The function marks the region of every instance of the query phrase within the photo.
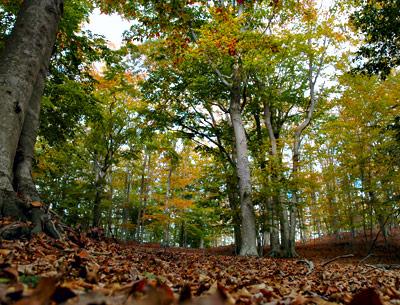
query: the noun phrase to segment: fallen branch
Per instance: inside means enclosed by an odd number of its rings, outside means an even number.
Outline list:
[[[395,270],[400,269],[400,264],[374,264],[376,265],[372,265],[370,266],[375,266],[376,268],[380,268],[386,270]]]
[[[322,267],[323,267],[334,261],[338,260],[339,259],[351,257],[354,257],[354,254],[346,254],[348,255],[343,255],[335,257],[327,261],[322,263],[321,266]]]
[[[375,255],[372,253],[369,254],[365,257],[359,261],[359,265],[360,264],[365,261],[369,258]]]
[[[303,260],[298,260],[296,263],[296,264],[303,263],[307,266],[308,271],[307,271],[306,275],[308,275],[312,273],[314,269],[314,263],[311,261],[305,259]]]

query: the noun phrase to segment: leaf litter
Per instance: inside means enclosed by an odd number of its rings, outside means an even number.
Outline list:
[[[321,305],[338,304],[364,305],[400,304],[400,271],[380,268],[371,268],[371,265],[339,260],[330,262],[314,261],[310,270],[311,260],[263,258],[217,255],[200,249],[164,248],[131,243],[125,244],[101,237],[91,238],[87,235],[70,231],[67,239],[55,240],[41,234],[28,240],[9,241],[2,240],[0,246],[0,304],[5,305],[45,304],[104,305],[155,305],[188,304],[210,305],[235,304],[292,305],[315,304]]]

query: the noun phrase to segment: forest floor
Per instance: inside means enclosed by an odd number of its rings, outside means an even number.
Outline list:
[[[377,255],[367,257],[363,256],[346,243],[340,245],[338,241],[321,240],[298,246],[299,258],[293,259],[257,258],[228,255],[232,250],[231,246],[208,250],[200,250],[176,248],[162,248],[156,245],[124,244],[98,236],[92,232],[92,237],[71,230],[64,240],[54,240],[44,235],[36,236],[30,239],[13,241],[0,240],[0,304],[35,305],[48,304],[110,305],[129,304],[154,305],[187,304],[217,305],[228,304],[322,304],[346,304],[359,305],[400,304],[400,270],[391,268],[398,267],[395,252],[391,255],[378,249]],[[338,255],[347,255],[348,257],[335,257]]]

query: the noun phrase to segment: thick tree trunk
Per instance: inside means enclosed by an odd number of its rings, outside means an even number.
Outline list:
[[[251,184],[250,167],[248,157],[248,153],[247,140],[243,122],[241,117],[240,98],[240,90],[233,88],[232,93],[230,107],[230,114],[235,137],[236,150],[237,156],[237,175],[239,179],[239,185],[242,227],[241,228],[241,246],[240,255],[249,255],[256,256],[258,255],[256,241],[256,234],[254,210],[251,198]]]
[[[28,201],[40,201],[40,198],[33,181],[32,176],[32,164],[34,156],[34,149],[39,123],[40,103],[42,94],[44,87],[44,70],[38,77],[29,105],[24,122],[17,149],[13,168],[14,176],[13,187],[16,192],[24,197]]]
[[[33,0],[29,1],[25,0],[23,4],[10,38],[7,42],[0,59],[0,112],[2,116],[0,123],[0,190],[7,191],[13,191],[12,183],[13,179],[13,164],[23,125],[29,106],[33,91],[42,67],[48,63],[54,43],[59,20],[62,12],[62,1],[58,0]]]
[[[60,236],[42,207],[30,206],[31,201],[40,201],[31,176],[33,152],[37,130],[39,123],[40,99],[43,92],[44,80],[55,39],[59,21],[63,10],[63,0],[27,0],[23,3],[10,37],[0,57],[0,111],[1,115],[0,130],[0,216],[11,216],[22,219],[30,219],[35,225],[33,232],[45,231],[56,238]],[[18,199],[15,192],[17,192],[22,201]]]

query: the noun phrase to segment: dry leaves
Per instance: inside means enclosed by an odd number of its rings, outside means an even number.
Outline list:
[[[90,239],[87,235],[70,232],[68,239],[61,241],[56,241],[42,235],[27,241],[0,241],[0,304],[77,304],[81,305],[96,304],[146,304],[150,305],[191,304],[261,304],[265,305],[282,304],[302,305],[307,304],[317,304],[321,305],[336,304],[367,305],[400,304],[400,275],[398,271],[375,269],[359,264],[354,264],[337,261],[323,267],[321,262],[314,262],[312,273],[308,264],[296,264],[296,260],[226,256],[208,254],[201,250],[175,249],[166,249],[155,246],[142,246],[135,244],[119,244],[92,234]]]

